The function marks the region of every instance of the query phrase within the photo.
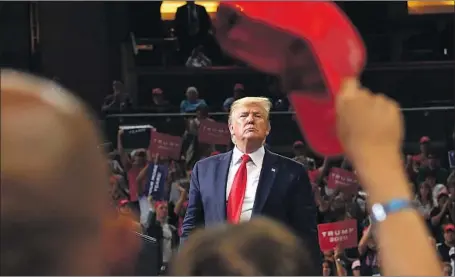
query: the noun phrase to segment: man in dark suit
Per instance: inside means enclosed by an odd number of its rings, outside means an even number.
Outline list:
[[[301,237],[315,262],[320,262],[320,251],[318,246],[317,229],[317,213],[311,185],[306,171],[303,165],[285,157],[275,154],[264,148],[265,137],[270,133],[269,113],[271,104],[267,98],[257,97],[244,97],[232,103],[229,119],[229,127],[235,147],[232,151],[207,158],[196,163],[192,172],[189,193],[189,201],[182,228],[181,242],[185,241],[193,229],[200,226],[211,226],[228,222],[235,224],[241,221],[246,221],[255,216],[267,216],[280,222],[289,227]]]
[[[211,20],[204,6],[195,4],[194,1],[187,1],[187,3],[177,9],[174,22],[176,35],[179,41],[182,57],[185,61],[189,57],[192,50],[199,45],[203,45],[206,42],[211,25]]]

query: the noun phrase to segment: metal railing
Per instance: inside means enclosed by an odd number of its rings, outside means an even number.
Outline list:
[[[195,116],[195,113],[115,113],[106,115],[106,118],[115,118],[136,117],[188,117]],[[401,112],[422,112],[428,111],[426,112],[435,111],[451,111],[455,110],[455,106],[442,106],[438,107],[423,107],[405,108],[401,108]],[[296,113],[293,111],[274,111],[270,112],[270,116],[277,115],[293,115]],[[211,116],[226,116],[230,113],[224,112],[213,112],[208,114]]]
[[[441,106],[439,107],[424,107],[402,108],[405,120],[406,135],[405,140],[405,148],[412,152],[417,151],[419,138],[424,135],[431,137],[435,145],[442,150],[452,146],[447,143],[449,143],[454,129],[454,112],[455,108],[452,106]],[[193,113],[136,113],[114,113],[105,116],[104,124],[104,128],[108,141],[116,142],[116,134],[120,125],[151,125],[160,132],[166,133],[177,136],[181,136],[184,132],[186,127],[186,119],[196,115]],[[294,112],[287,111],[279,112],[270,112],[270,117],[272,129],[271,133],[268,138],[268,144],[276,151],[285,154],[290,152],[293,142],[297,140],[304,140],[298,125],[293,118]],[[211,118],[220,122],[227,122],[228,113],[224,112],[215,112],[210,114]]]

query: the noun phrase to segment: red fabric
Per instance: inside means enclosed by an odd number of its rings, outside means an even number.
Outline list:
[[[359,34],[348,18],[336,4],[331,1],[299,1],[283,4],[277,1],[270,1],[265,5],[258,2],[248,1],[222,1],[218,7],[215,25],[218,42],[224,51],[248,64],[252,67],[270,75],[280,76],[282,80],[296,80],[289,83],[287,93],[295,111],[299,126],[305,135],[305,140],[312,149],[323,156],[336,156],[342,153],[342,147],[336,135],[335,99],[340,91],[342,80],[348,77],[356,77],[361,75],[366,59],[366,49]],[[292,75],[296,68],[305,68],[300,79]],[[239,20],[232,24],[232,11],[239,15]],[[291,46],[298,46],[300,42],[300,51],[293,51]],[[315,84],[323,85],[325,89],[318,88]]]
[[[229,196],[228,200],[227,209],[227,218],[228,222],[233,223],[238,223],[240,219],[240,216],[245,195],[246,188],[247,182],[247,169],[246,165],[250,159],[249,155],[245,154],[242,157],[242,162],[235,176]]]

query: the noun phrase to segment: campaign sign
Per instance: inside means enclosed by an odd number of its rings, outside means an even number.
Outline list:
[[[231,142],[231,137],[229,129],[227,124],[213,121],[205,119],[206,120],[201,120],[198,132],[198,138],[199,142],[210,144],[223,145],[229,145]]]
[[[345,220],[331,223],[319,224],[318,227],[318,234],[319,244],[321,251],[326,251],[335,249],[338,245],[342,249],[357,247],[358,241],[357,224],[356,220]]]
[[[159,201],[164,200],[165,196],[165,185],[168,174],[168,167],[165,165],[149,164],[147,171],[148,175],[148,181],[147,185],[148,189],[148,196],[152,196],[152,200]]]
[[[153,130],[153,126],[149,125],[129,125],[127,126],[119,126],[119,129],[123,130],[122,142],[124,148],[128,149],[147,148],[150,140],[151,130]]]
[[[358,178],[357,177],[355,173],[339,168],[332,168],[330,171],[328,179],[328,188],[333,189],[340,187],[342,188],[356,190],[359,186]]]
[[[152,131],[150,141],[149,148],[149,152],[151,156],[155,156],[157,154],[163,158],[170,158],[176,160],[180,160],[182,143],[182,138],[177,136],[173,136],[155,131]]]

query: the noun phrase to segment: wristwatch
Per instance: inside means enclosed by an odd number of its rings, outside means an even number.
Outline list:
[[[415,209],[416,207],[413,201],[406,199],[393,199],[388,202],[384,203],[377,203],[372,205],[371,212],[371,218],[373,222],[373,223],[380,222],[384,221],[387,217],[390,214],[398,212],[407,209]]]

